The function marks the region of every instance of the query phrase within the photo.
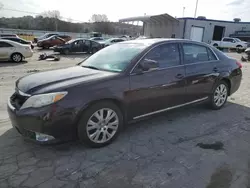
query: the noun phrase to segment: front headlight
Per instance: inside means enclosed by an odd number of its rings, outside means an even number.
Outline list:
[[[30,108],[31,107],[36,108],[45,106],[56,102],[60,100],[66,96],[67,94],[67,92],[55,92],[57,93],[52,93],[44,94],[34,95],[27,99],[23,105],[22,105],[20,109]]]

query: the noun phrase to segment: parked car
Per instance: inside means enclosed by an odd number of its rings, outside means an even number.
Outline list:
[[[102,45],[97,42],[85,39],[80,38],[78,39],[74,39],[70,41],[69,41],[63,45],[59,45],[54,47],[54,51],[56,52],[60,52],[62,54],[68,54],[72,52],[81,52],[94,53],[98,51],[102,48]]]
[[[92,37],[94,38],[90,38],[89,40],[98,41],[104,41],[104,38],[102,37]]]
[[[11,37],[3,37],[2,39],[14,41],[22,44],[27,44],[31,46],[31,49],[34,49],[34,46],[32,42],[30,41],[25,40],[21,38]]]
[[[109,39],[108,39],[104,41],[97,41],[101,44],[102,44],[103,47],[107,47],[108,46],[116,43],[126,41],[124,39],[120,38],[111,38]]]
[[[58,45],[62,45],[66,43],[67,42],[63,39],[57,36],[52,36],[46,39],[40,40],[37,43],[37,47],[40,47],[45,49],[49,49],[51,47]]]
[[[242,50],[247,48],[248,43],[240,40],[241,39],[235,38],[225,37],[220,41],[211,41],[211,45],[215,47],[222,48],[240,49]]]
[[[0,34],[1,39],[3,37],[13,37],[20,38],[15,34]]]
[[[43,40],[49,38],[49,37],[59,35],[58,33],[47,33],[39,37],[34,37],[34,41],[32,42],[36,43],[40,40]]]
[[[131,40],[132,38],[132,36],[124,35],[123,35],[118,38],[121,38],[125,40]]]
[[[15,93],[10,98],[8,102],[8,111],[12,124],[22,135],[40,142],[47,142],[68,138],[79,138],[81,142],[93,147],[100,147],[109,144],[118,136],[125,122],[129,122],[173,109],[200,102],[206,102],[214,109],[218,110],[223,107],[227,100],[227,97],[237,91],[240,85],[242,77],[241,64],[234,59],[228,57],[218,50],[207,44],[187,40],[165,39],[145,39],[122,42],[112,45],[99,51],[86,59],[77,66],[63,69],[37,73],[20,78],[16,83]]]
[[[33,53],[30,46],[28,45],[18,43],[13,41],[0,39],[0,60],[10,60],[14,62],[20,62],[25,58],[27,58],[32,57]]]

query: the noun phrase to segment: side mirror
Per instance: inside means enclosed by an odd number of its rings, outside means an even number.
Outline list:
[[[147,71],[153,69],[158,69],[159,67],[159,63],[157,61],[149,59],[144,59],[140,64],[142,68],[143,71]]]

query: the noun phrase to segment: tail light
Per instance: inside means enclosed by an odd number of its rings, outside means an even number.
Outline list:
[[[240,67],[238,68],[242,68],[242,64],[241,63],[237,61],[236,64]]]

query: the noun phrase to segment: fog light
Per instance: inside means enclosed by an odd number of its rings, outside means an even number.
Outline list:
[[[56,139],[52,136],[40,133],[37,133],[36,131],[36,140],[40,142],[46,142],[52,140]]]

